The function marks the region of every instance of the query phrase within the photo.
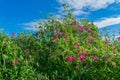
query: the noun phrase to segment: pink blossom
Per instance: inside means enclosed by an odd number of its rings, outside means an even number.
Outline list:
[[[11,65],[15,66],[18,62],[19,64],[20,60],[16,60],[12,62],[14,63]]]
[[[77,59],[73,57],[72,58],[72,62],[75,62]]]
[[[93,56],[93,59],[94,61],[100,59],[96,56],[97,55]]]
[[[79,26],[79,31],[83,31],[84,30],[83,26]]]
[[[92,43],[92,41],[90,40],[88,40],[88,45],[91,45]]]
[[[63,41],[68,41],[66,36],[65,35],[63,39],[65,40]]]
[[[88,53],[84,50],[83,53],[85,55]]]
[[[67,62],[68,61],[75,62],[77,59],[69,55],[66,57]]]
[[[98,38],[96,37],[98,36],[90,32],[89,35],[90,36],[94,38]]]
[[[87,31],[90,31],[91,29],[92,28],[88,27],[84,29]]]
[[[74,24],[74,28],[76,28],[77,22],[75,19]]]
[[[67,61],[72,61],[73,57],[72,59],[72,56],[68,55],[66,58]]]
[[[116,38],[118,39],[119,42],[120,40],[120,36]]]
[[[85,56],[82,55],[80,56],[79,57],[82,62],[85,62]]]
[[[76,19],[75,21],[74,19],[74,25],[78,24],[77,23]]]
[[[90,31],[89,36],[93,36],[93,32],[92,34]]]
[[[94,38],[97,38],[97,35],[93,35]]]
[[[79,46],[79,44],[75,42],[74,45],[75,48],[78,48]]]

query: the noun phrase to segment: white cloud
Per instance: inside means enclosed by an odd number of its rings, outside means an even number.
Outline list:
[[[72,13],[77,16],[80,14],[88,14],[88,13],[83,11],[77,10]]]
[[[33,31],[37,30],[38,26],[39,28],[39,23],[37,21],[35,22],[23,23],[23,25],[24,25],[26,30],[33,30]]]
[[[120,0],[57,0],[60,4],[64,4],[65,3],[69,5],[70,9],[74,9],[76,11],[72,13],[76,13],[74,15],[78,14],[76,15],[80,14],[83,14],[83,12],[94,11],[100,9],[108,7],[109,5],[115,3],[119,3],[120,1]],[[87,8],[87,11],[86,10]]]
[[[21,24],[23,25],[25,30],[31,30],[35,31],[41,29],[38,27],[42,27],[40,28],[44,29],[45,22],[46,22],[50,19],[41,19],[36,21],[25,23]],[[61,22],[62,24],[63,22],[61,18],[64,17],[60,15],[56,15],[54,16],[50,16],[57,21]]]
[[[95,22],[93,23],[98,26],[98,28],[106,27],[109,26],[113,25],[120,24],[120,16],[116,16],[118,17],[109,18],[105,18],[99,21]]]
[[[117,1],[120,2],[120,0]]]

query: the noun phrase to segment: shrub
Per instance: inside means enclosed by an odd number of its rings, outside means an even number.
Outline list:
[[[98,29],[91,21],[82,19],[78,20],[75,19],[69,11],[68,14],[65,18],[50,18],[48,21],[44,22],[40,22],[42,23],[38,31],[34,34],[29,33],[29,34],[20,33],[17,37],[17,33],[13,33],[13,36],[8,36],[5,34],[0,34],[0,64],[0,79],[5,80],[25,79],[26,80],[79,80],[112,80],[118,80],[120,75],[120,46],[119,39],[112,42],[110,42],[110,38],[106,36],[105,41],[102,37]]]
[[[39,29],[41,47],[37,57],[36,56],[36,61],[38,61],[39,67],[38,67],[40,72],[44,75],[46,74],[48,77],[48,78],[53,80],[56,78],[60,79],[61,80],[88,80],[101,79],[99,80],[106,79],[118,79],[120,74],[119,61],[119,54],[118,45],[113,45],[116,43],[114,42],[112,43],[108,40],[110,39],[103,40],[101,35],[100,34],[98,29],[93,23],[88,20],[83,20],[85,19],[80,20],[76,20],[70,13],[68,13],[68,17],[56,20],[55,18],[51,19],[46,22],[44,22],[44,29],[43,27]]]

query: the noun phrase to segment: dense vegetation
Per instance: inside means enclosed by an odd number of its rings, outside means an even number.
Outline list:
[[[13,36],[9,36],[5,34],[0,33],[0,79],[3,80],[118,80],[120,75],[120,37],[118,37],[116,41],[115,39],[111,42],[110,43],[110,38],[107,36],[103,39],[97,27],[91,22],[87,20],[76,20],[69,12],[68,15],[64,18],[52,18],[45,22],[42,22],[42,26],[40,26],[38,31],[34,34],[27,34],[21,33],[16,36],[17,33],[13,33]]]

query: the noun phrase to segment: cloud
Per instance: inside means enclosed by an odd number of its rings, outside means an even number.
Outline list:
[[[72,13],[77,16],[80,14],[88,14],[88,12],[80,11],[81,10],[77,10]]]
[[[26,27],[23,29],[27,30],[31,30],[36,31],[39,26],[39,25],[38,21],[35,22],[23,23],[23,27],[24,26]]]
[[[75,12],[73,12],[75,16],[76,15],[77,15],[85,13],[91,11],[93,11],[108,7],[110,4],[116,3],[120,3],[120,0],[103,0],[105,1],[101,0],[57,0],[60,4],[64,4],[65,3],[69,5],[70,9],[74,9]]]
[[[106,27],[109,26],[113,25],[120,24],[120,16],[116,16],[118,17],[105,18],[99,21],[93,23],[98,26],[98,28]]]
[[[40,26],[43,30],[45,25],[45,23],[50,19],[39,19],[39,20],[31,22],[26,23],[22,23],[22,25],[23,25],[25,30],[30,30],[35,31],[40,29]],[[55,20],[60,22],[63,23],[62,19],[60,19],[64,17],[62,16],[58,14],[58,15],[51,16],[53,20],[54,18]]]

